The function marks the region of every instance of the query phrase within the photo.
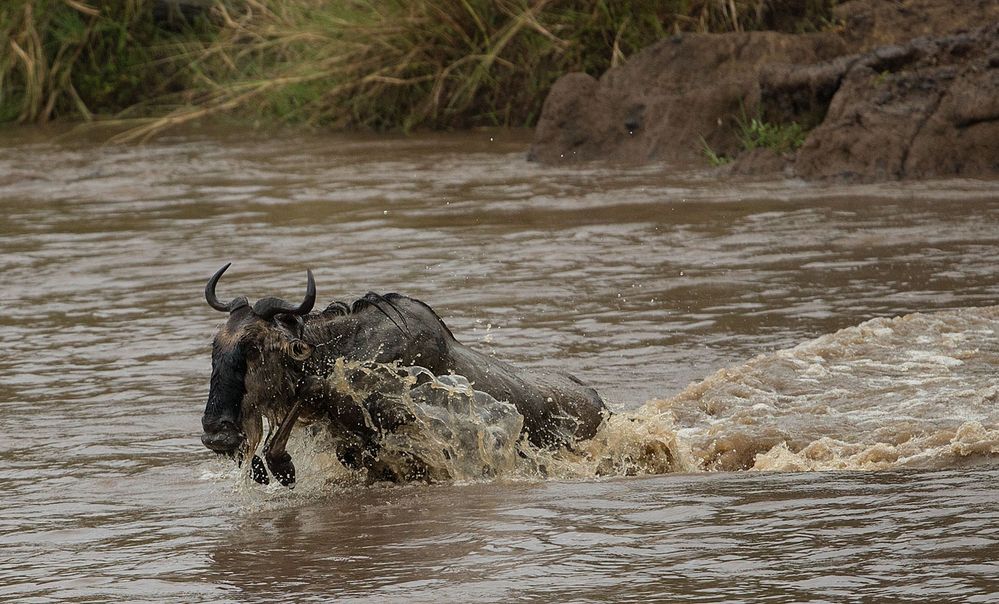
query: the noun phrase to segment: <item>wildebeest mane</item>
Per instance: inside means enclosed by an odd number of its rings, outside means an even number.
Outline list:
[[[305,325],[308,335],[307,339],[315,346],[321,346],[336,333],[334,325],[337,320],[357,313],[370,306],[376,309],[395,325],[400,332],[407,336],[411,335],[407,319],[404,314],[390,298],[400,297],[399,294],[390,293],[384,296],[373,292],[368,293],[350,304],[342,301],[335,300],[319,313],[310,315]],[[393,318],[393,313],[400,319]]]
[[[374,307],[387,317],[403,334],[409,335],[408,325],[405,317],[396,305],[386,297],[374,292],[368,292],[365,296],[355,301],[351,308],[351,312],[356,312],[364,307],[369,305]],[[407,325],[405,329],[390,315],[385,306],[391,308],[402,321],[403,325]],[[389,296],[398,296],[398,294],[389,294]]]

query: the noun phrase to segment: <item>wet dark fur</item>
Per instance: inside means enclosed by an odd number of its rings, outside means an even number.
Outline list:
[[[437,314],[423,302],[397,294],[369,294],[350,305],[336,301],[321,312],[299,317],[283,313],[268,321],[254,314],[249,307],[236,308],[214,339],[211,387],[203,421],[206,443],[216,451],[238,454],[252,453],[261,439],[261,414],[275,427],[300,399],[301,418],[307,421],[324,421],[336,437],[338,457],[349,467],[375,469],[380,434],[393,431],[412,419],[404,409],[395,409],[375,392],[361,402],[335,392],[328,380],[337,359],[424,366],[437,376],[454,372],[466,376],[477,389],[514,404],[524,417],[524,434],[537,447],[559,447],[593,436],[609,412],[595,391],[568,374],[527,372],[461,345]],[[272,472],[287,461],[289,473],[294,471],[282,446],[267,459]],[[239,441],[234,450],[227,449],[234,439]]]

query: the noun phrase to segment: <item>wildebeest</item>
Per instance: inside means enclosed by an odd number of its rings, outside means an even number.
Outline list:
[[[263,298],[251,306],[244,296],[223,304],[216,295],[216,284],[231,263],[222,267],[209,280],[204,291],[209,306],[230,315],[213,340],[211,385],[203,418],[202,443],[214,452],[251,460],[251,473],[257,482],[267,482],[267,468],[282,485],[293,485],[296,471],[285,448],[292,428],[297,421],[322,422],[334,438],[337,458],[347,467],[367,470],[371,479],[401,479],[378,465],[379,439],[413,420],[406,410],[394,407],[391,399],[376,392],[359,401],[335,391],[329,380],[338,359],[423,367],[435,375],[460,374],[492,398],[512,402],[523,417],[522,435],[536,448],[559,448],[593,436],[609,413],[596,391],[569,374],[524,371],[459,343],[440,317],[424,302],[394,293],[383,295],[369,293],[351,304],[335,301],[320,312],[311,312],[317,297],[312,271],[308,271],[305,300],[298,306],[277,298]],[[263,460],[254,454],[263,436],[263,416],[271,427],[265,443]]]

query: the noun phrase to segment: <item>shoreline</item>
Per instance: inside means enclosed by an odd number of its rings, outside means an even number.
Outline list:
[[[855,29],[811,34],[784,34],[773,32],[681,34],[659,42],[596,79],[586,74],[569,74],[558,81],[546,101],[531,153],[539,162],[554,165],[579,161],[609,161],[632,165],[661,161],[698,161],[724,167],[719,174],[781,174],[817,181],[875,182],[942,177],[999,178],[999,7],[972,0],[961,0],[955,14],[939,14],[928,0],[912,0],[895,12],[879,13],[879,2],[849,2],[837,7],[837,16]]]

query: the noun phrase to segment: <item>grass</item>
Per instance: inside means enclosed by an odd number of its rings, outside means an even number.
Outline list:
[[[794,152],[803,145],[807,135],[807,130],[796,122],[781,124],[767,122],[759,117],[748,117],[744,109],[736,119],[736,130],[740,151],[744,152],[756,149],[768,149],[779,155]],[[731,162],[734,158],[716,151],[701,137],[701,152],[711,165],[715,167],[721,166]]]
[[[806,132],[798,123],[780,124],[769,123],[757,118],[748,119],[744,117],[738,121],[738,132],[740,144],[745,151],[761,148],[769,149],[778,154],[788,153],[796,150],[803,144],[806,137]]]
[[[700,137],[702,153],[709,162],[710,165],[714,167],[719,167],[727,164],[731,162],[732,158],[726,155],[716,152],[707,142],[702,135],[702,137]]]
[[[558,77],[573,70],[598,75],[664,36],[681,31],[740,31],[765,27],[783,18],[797,28],[829,18],[832,0],[809,0],[805,5],[764,0],[344,0],[217,0],[201,17],[171,26],[154,17],[152,0],[4,0],[0,13],[0,54],[0,122],[45,122],[54,119],[93,120],[129,126],[116,140],[143,139],[178,124],[225,113],[259,121],[377,130],[441,129],[486,126],[532,126],[548,90]]]
[[[152,22],[150,7],[141,0],[109,0],[97,6],[81,0],[6,0],[0,8],[0,42],[0,67],[0,121],[43,123],[62,116],[91,121],[96,116],[114,113],[142,98],[167,93],[175,83],[180,67],[169,60],[171,50],[164,46],[170,35]]]

